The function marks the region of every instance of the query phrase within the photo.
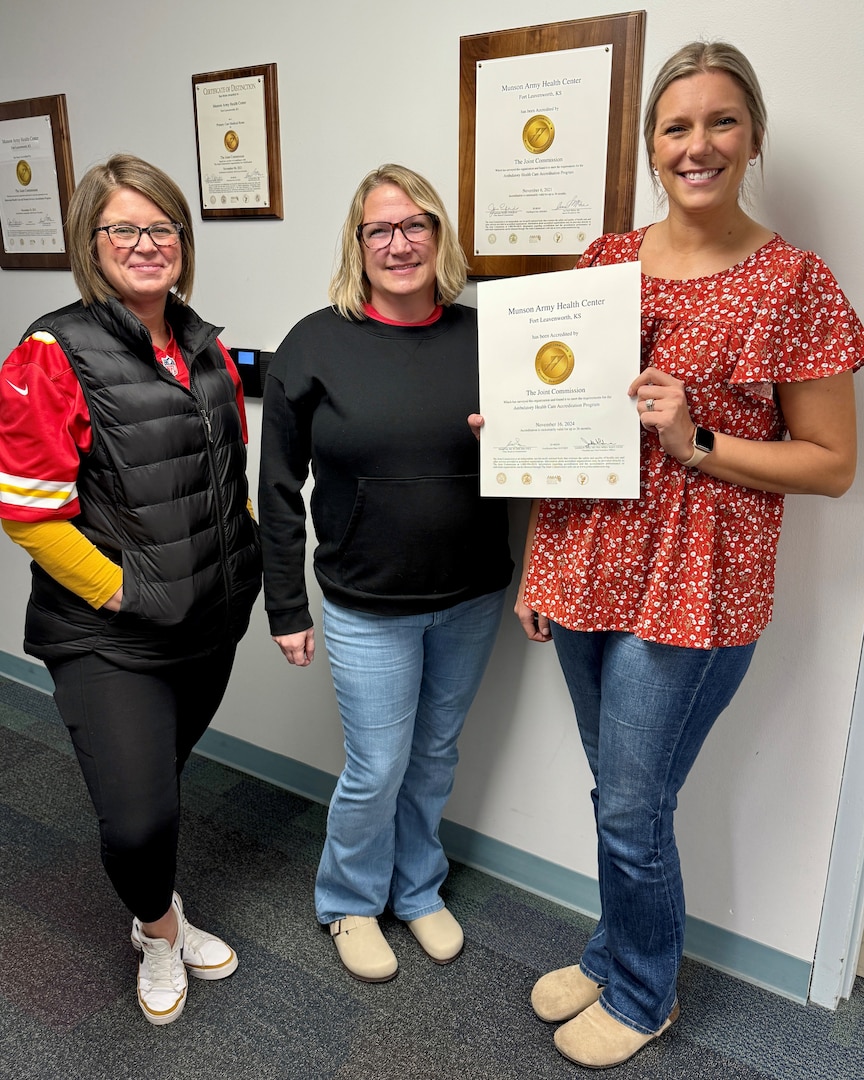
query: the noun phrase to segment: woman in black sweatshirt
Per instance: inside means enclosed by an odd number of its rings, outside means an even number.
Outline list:
[[[332,799],[315,892],[317,918],[330,929],[344,967],[358,979],[375,982],[394,978],[399,966],[376,921],[387,905],[406,924],[432,959],[441,964],[455,959],[463,945],[463,933],[438,893],[449,869],[437,833],[457,764],[457,739],[489,658],[512,570],[507,537],[506,503],[479,497],[478,445],[465,420],[478,409],[476,312],[454,302],[465,284],[466,262],[438,195],[424,178],[401,166],[385,165],[366,176],[355,194],[343,229],[341,262],[330,285],[331,306],[306,317],[288,334],[269,369],[264,396],[260,493],[267,610],[272,634],[289,663],[304,667],[313,660],[315,644],[305,585],[306,514],[302,491],[311,464],[314,483],[310,504],[316,539],[314,569],[324,596],[324,633],[344,730],[346,762]]]

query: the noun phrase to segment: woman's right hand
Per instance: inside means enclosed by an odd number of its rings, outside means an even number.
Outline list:
[[[482,415],[474,413],[469,415],[467,418],[468,425],[478,442],[480,441],[482,428],[485,422]]]
[[[529,640],[543,643],[551,640],[551,629],[549,619],[537,613],[524,602],[523,598],[525,594],[528,577],[534,537],[537,525],[540,507],[540,500],[533,500],[531,506],[524,551],[522,576],[518,587],[517,598],[514,611],[525,633]]]
[[[310,628],[304,631],[293,634],[274,636],[273,640],[279,647],[288,663],[295,666],[306,667],[313,661],[315,651],[314,628]]]
[[[551,640],[551,630],[548,618],[533,611],[521,598],[522,594],[521,590],[514,608],[514,611],[526,635],[531,641],[546,642]]]

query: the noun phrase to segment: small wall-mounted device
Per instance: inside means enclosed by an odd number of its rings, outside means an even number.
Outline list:
[[[238,348],[230,348],[229,351],[236,365],[241,378],[244,394],[249,397],[261,397],[267,370],[275,354],[256,349]]]

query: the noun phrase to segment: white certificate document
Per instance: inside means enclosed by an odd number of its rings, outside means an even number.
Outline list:
[[[202,209],[209,210],[240,208],[266,208],[270,206],[264,75],[255,75],[244,79],[195,84],[202,201]]]
[[[53,254],[66,252],[50,115],[11,119],[0,122],[0,222],[5,250],[10,254]]]
[[[603,232],[612,62],[612,45],[600,46],[481,61],[476,66],[476,128],[474,244],[476,255],[578,255]]]
[[[486,420],[481,437],[481,494],[485,496],[582,498],[639,498],[640,481],[640,424],[635,402],[626,392],[640,370],[640,325],[641,275],[639,262],[627,263],[483,282],[477,285],[479,343],[480,411]]]

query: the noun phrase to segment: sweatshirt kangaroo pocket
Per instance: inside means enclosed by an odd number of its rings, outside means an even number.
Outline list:
[[[350,590],[370,595],[397,597],[444,596],[458,592],[474,579],[480,554],[477,550],[481,509],[477,474],[453,476],[410,478],[360,478],[352,514],[332,566],[322,567],[328,576]]]

